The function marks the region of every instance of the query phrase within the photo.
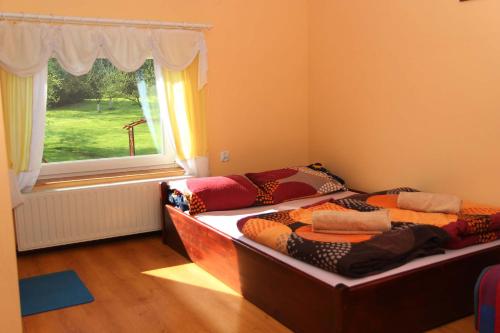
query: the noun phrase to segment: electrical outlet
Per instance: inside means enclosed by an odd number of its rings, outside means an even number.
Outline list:
[[[230,158],[230,152],[228,151],[221,151],[220,156],[220,161],[223,162],[229,162]]]

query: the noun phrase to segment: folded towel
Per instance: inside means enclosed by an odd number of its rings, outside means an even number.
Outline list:
[[[391,222],[389,212],[388,210],[379,210],[368,212],[348,211],[314,211],[312,215],[312,228],[314,232],[326,233],[349,234],[378,234],[391,229]]]
[[[436,213],[449,213],[456,214],[460,211],[462,200],[458,197],[453,195],[421,192],[402,192],[399,193],[397,202],[398,208],[403,209],[423,212]]]

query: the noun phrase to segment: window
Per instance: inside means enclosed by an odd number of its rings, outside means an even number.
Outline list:
[[[126,73],[116,69],[107,59],[97,59],[89,73],[78,77],[71,75],[61,68],[55,59],[50,59],[48,64],[47,107],[42,176],[73,174],[88,174],[129,169],[141,169],[174,165],[174,153],[169,148],[157,98],[153,60],[148,59],[138,71],[131,73]]]

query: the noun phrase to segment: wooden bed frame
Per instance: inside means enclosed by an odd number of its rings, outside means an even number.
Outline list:
[[[166,195],[168,184],[161,183],[163,218],[163,242],[195,263],[241,294],[245,298],[295,332],[363,332],[421,332],[469,315],[473,312],[473,296],[475,283],[483,267],[500,263],[500,245],[487,249],[390,276],[349,288],[343,284],[333,287],[249,245],[228,236],[168,204]]]

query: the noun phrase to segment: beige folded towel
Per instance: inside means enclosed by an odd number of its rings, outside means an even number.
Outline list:
[[[314,211],[312,215],[312,228],[314,232],[325,233],[348,234],[378,234],[391,229],[391,222],[389,212],[388,210],[380,210],[369,212],[345,211]]]
[[[454,195],[419,192],[401,192],[398,196],[397,204],[398,208],[423,212],[442,213],[451,213],[455,214],[460,211],[462,202],[460,198]]]

